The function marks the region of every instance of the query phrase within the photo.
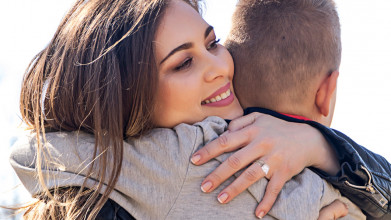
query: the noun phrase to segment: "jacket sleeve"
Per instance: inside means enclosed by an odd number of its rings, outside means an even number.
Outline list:
[[[331,129],[317,123],[309,123],[323,133],[323,134],[335,151],[341,166],[341,171],[335,176],[331,176],[321,170],[313,169],[318,174],[337,188],[341,193],[352,201],[362,209],[367,215],[368,219],[391,219],[391,208],[390,204],[391,190],[391,164],[383,157],[370,151],[362,146],[356,143],[344,134],[336,130]]]

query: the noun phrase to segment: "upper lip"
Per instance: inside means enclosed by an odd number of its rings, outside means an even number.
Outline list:
[[[229,82],[224,86],[222,87],[217,90],[211,95],[205,99],[204,98],[204,102],[206,100],[210,100],[208,99],[214,98],[219,95],[227,91],[230,87],[230,83]]]

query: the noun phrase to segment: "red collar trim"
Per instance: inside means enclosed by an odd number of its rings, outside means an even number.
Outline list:
[[[303,116],[294,115],[282,113],[280,113],[280,114],[290,117],[297,119],[308,121],[312,121],[312,120],[307,118]]]

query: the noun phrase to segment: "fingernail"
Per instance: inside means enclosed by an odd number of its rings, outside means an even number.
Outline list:
[[[201,185],[201,189],[203,192],[207,192],[210,188],[211,190],[212,185],[213,184],[209,181],[207,181],[207,182]]]
[[[264,217],[265,213],[266,212],[262,211],[256,216],[260,219],[262,219]]]
[[[224,203],[227,199],[228,198],[228,194],[226,193],[221,194],[219,197],[218,195],[218,200],[220,203]]]
[[[195,164],[201,159],[201,156],[197,154],[198,155],[194,155],[191,159],[191,161],[194,165]]]

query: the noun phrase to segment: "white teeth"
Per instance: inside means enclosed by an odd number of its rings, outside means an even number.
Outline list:
[[[202,104],[207,104],[212,103],[223,100],[227,98],[231,95],[231,92],[229,88],[227,91],[219,95],[218,95],[215,97],[208,100],[203,101]]]

